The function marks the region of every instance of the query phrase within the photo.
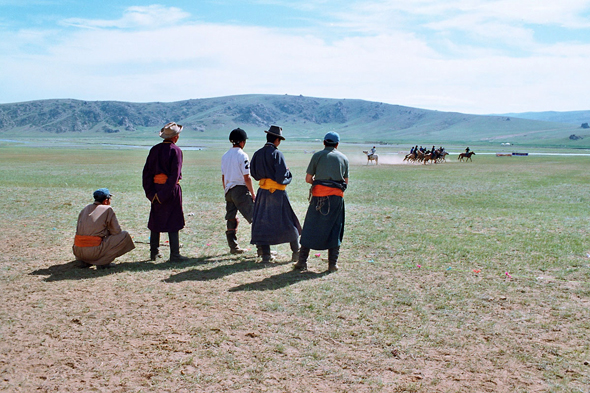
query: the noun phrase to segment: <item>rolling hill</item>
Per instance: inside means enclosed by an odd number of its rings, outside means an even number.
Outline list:
[[[590,142],[590,132],[572,124],[525,119],[508,116],[487,116],[435,111],[361,100],[320,98],[286,95],[241,95],[164,103],[160,102],[140,103],[109,101],[85,101],[70,99],[44,100],[0,105],[0,136],[15,132],[24,136],[68,135],[75,133],[86,136],[115,135],[139,135],[158,130],[165,122],[174,121],[185,126],[184,135],[196,138],[226,138],[229,131],[238,126],[251,133],[268,129],[268,125],[275,124],[282,126],[286,135],[301,140],[316,138],[327,130],[336,130],[347,140],[357,142],[433,143],[446,142],[508,142],[524,144],[538,143],[565,146],[582,146],[584,139],[572,140],[568,137],[575,133]]]
[[[579,126],[584,123],[590,123],[590,111],[568,111],[564,112],[550,111],[544,112],[536,112],[514,113],[500,115],[525,119],[564,123],[571,124]]]

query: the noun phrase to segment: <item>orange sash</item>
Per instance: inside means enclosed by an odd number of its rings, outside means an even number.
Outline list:
[[[74,244],[75,246],[82,247],[95,247],[100,245],[102,241],[102,237],[98,236],[93,236],[75,235]]]
[[[264,178],[259,181],[259,187],[263,189],[269,190],[272,193],[277,190],[284,190],[286,189],[286,185],[284,185],[280,184],[269,178]]]
[[[154,176],[154,183],[159,184],[166,184],[168,177],[166,174],[158,174]]]
[[[332,195],[343,197],[344,193],[341,189],[337,188],[330,187],[318,184],[316,184],[312,189],[312,196],[317,197],[333,196]]]

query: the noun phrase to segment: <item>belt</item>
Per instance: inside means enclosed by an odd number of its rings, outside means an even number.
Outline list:
[[[102,237],[98,236],[75,235],[74,244],[75,246],[80,247],[95,247],[100,245],[102,241]]]
[[[277,190],[284,190],[286,189],[286,185],[280,184],[271,179],[267,178],[264,178],[259,181],[259,187],[263,189],[268,190],[272,193]]]
[[[159,184],[161,185],[166,184],[168,177],[166,174],[158,174],[154,176],[154,182],[155,184]],[[179,184],[179,182],[176,183]]]
[[[338,188],[330,187],[319,184],[317,184],[312,187],[312,196],[317,197],[333,196],[332,195],[343,197],[344,193],[344,191]]]
[[[165,174],[158,174],[154,176],[154,183],[159,184],[165,184],[168,178],[169,177]]]

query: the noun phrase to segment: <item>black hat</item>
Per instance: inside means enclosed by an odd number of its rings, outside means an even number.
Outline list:
[[[242,129],[241,128],[237,128],[233,130],[232,130],[229,136],[229,141],[234,144],[237,144],[248,139],[247,133]]]
[[[271,125],[268,131],[266,131],[264,132],[278,137],[279,137],[280,140],[285,140],[285,139],[282,134],[282,128],[274,125]]]

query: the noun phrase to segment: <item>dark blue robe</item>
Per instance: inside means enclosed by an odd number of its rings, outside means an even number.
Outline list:
[[[344,199],[339,196],[328,196],[326,197],[312,197],[305,217],[304,226],[300,241],[301,245],[310,249],[319,250],[323,250],[338,247],[342,244],[345,222],[345,208]]]
[[[183,157],[181,149],[173,143],[169,141],[165,141],[152,147],[147,158],[143,171],[143,187],[147,198],[152,202],[151,207],[148,224],[148,228],[152,231],[157,232],[176,232],[185,227],[185,223],[182,206],[182,192],[181,187],[178,183],[182,177],[181,173]],[[158,174],[165,174],[168,178],[165,184],[158,184],[154,183],[154,176]]]
[[[262,245],[271,245],[294,242],[298,240],[301,229],[300,223],[291,206],[286,190],[276,190],[272,193],[268,190],[258,188],[254,208],[253,219],[251,231],[252,235],[251,244]],[[267,143],[264,147],[255,152],[250,163],[250,174],[256,180],[267,178],[283,185],[288,185],[292,180],[292,174],[286,166],[283,154],[271,143]]]

